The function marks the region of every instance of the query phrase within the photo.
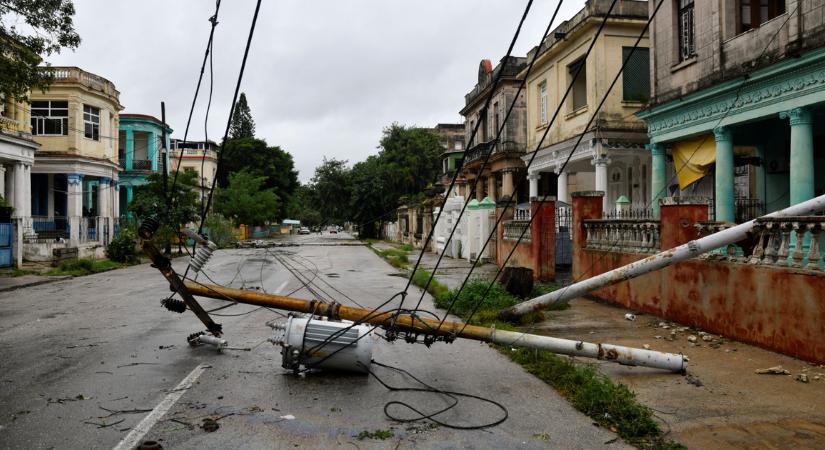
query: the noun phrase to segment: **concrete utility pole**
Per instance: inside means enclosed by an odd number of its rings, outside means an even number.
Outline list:
[[[442,324],[438,321],[405,314],[396,315],[393,311],[382,311],[351,307],[333,303],[324,303],[314,300],[306,300],[199,283],[191,280],[187,280],[183,283],[189,294],[221,300],[299,312],[325,317],[331,320],[347,320],[379,326],[387,326],[392,325],[399,330],[432,335],[464,338],[513,347],[535,348],[566,355],[600,359],[625,365],[642,366],[663,369],[675,372],[681,372],[687,369],[687,361],[683,355],[659,352],[601,343],[590,343],[471,325],[466,325],[462,322],[446,321]],[[329,351],[319,347],[317,355],[309,355],[322,357]]]
[[[509,321],[525,314],[547,308],[556,303],[565,302],[584,295],[592,291],[646,274],[711,251],[746,239],[748,234],[752,230],[755,220],[739,225],[687,243],[677,247],[587,279],[500,311],[499,318]],[[823,195],[764,216],[765,217],[805,216],[825,210],[825,195]]]
[[[166,135],[166,127],[165,102],[161,102],[162,141],[160,146],[162,162],[162,175],[164,196],[165,208],[165,212],[164,216],[168,221],[171,217],[171,197],[169,193],[167,160]],[[167,242],[165,251],[166,255],[171,253],[171,242]]]

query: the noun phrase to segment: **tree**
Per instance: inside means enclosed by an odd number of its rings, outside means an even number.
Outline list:
[[[264,177],[263,189],[273,189],[280,200],[277,212],[278,217],[283,218],[287,216],[290,201],[295,191],[299,187],[298,176],[291,154],[276,146],[271,147],[263,140],[249,137],[227,140],[221,151],[224,152],[221,171],[218,175],[218,185],[224,188],[229,185],[230,175],[245,170],[257,176]]]
[[[179,175],[175,189],[170,191],[169,196],[175,200],[175,207],[167,213],[165,206],[164,187],[162,174],[154,173],[148,176],[146,184],[135,187],[134,192],[134,197],[128,208],[136,217],[139,221],[150,216],[157,216],[162,226],[155,235],[157,243],[168,250],[178,231],[189,223],[196,221],[199,217],[200,207],[199,199],[198,174],[194,171],[182,171]],[[169,185],[171,189],[171,181]]]
[[[72,0],[0,0],[0,80],[0,93],[8,97],[12,97],[20,101],[25,101],[31,88],[45,90],[53,80],[53,74],[38,67],[42,61],[42,57],[57,53],[63,48],[76,49],[81,39],[74,29],[73,20],[75,10]]]
[[[245,170],[230,175],[228,187],[218,190],[215,206],[217,212],[232,220],[236,226],[243,224],[250,225],[262,225],[277,218],[278,212],[278,198],[273,189],[267,189],[263,188],[265,177],[255,175]]]
[[[349,170],[346,166],[347,160],[328,159],[324,158],[322,164],[315,169],[315,173],[311,181],[311,188],[313,192],[314,207],[323,214],[322,223],[326,224],[343,222],[351,217],[349,185]]]
[[[397,196],[419,194],[440,175],[440,154],[443,150],[439,142],[438,136],[428,129],[413,127],[408,127],[394,123],[383,130],[383,135],[380,141],[380,156],[384,165],[388,167],[394,181],[392,189]]]
[[[350,174],[350,184],[352,220],[359,225],[359,236],[366,238],[377,238],[384,221],[395,216],[394,211],[397,206],[398,197],[389,187],[393,182],[387,166],[385,165],[380,156],[372,155],[365,160],[354,165]]]
[[[255,136],[255,125],[246,98],[245,93],[241,93],[233,112],[230,130],[230,139],[243,138],[250,138]]]

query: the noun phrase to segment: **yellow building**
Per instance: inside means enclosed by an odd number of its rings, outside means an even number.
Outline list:
[[[523,70],[519,77],[527,77],[527,148],[530,153],[522,158],[526,163],[538,148],[538,153],[528,171],[531,197],[556,194],[560,202],[569,202],[569,192],[591,190],[605,191],[605,208],[612,208],[619,196],[626,196],[632,204],[641,207],[649,201],[650,156],[643,147],[647,142],[645,123],[633,115],[648,101],[650,91],[648,39],[644,37],[630,58],[622,75],[598,112],[597,107],[644,27],[648,16],[647,1],[618,1],[598,38],[597,32],[610,6],[610,0],[588,0],[582,10],[551,32],[545,42],[528,53],[528,62],[538,52],[538,57],[531,71]],[[576,142],[594,113],[593,123],[576,148]],[[575,150],[564,171],[560,170],[575,146]],[[558,116],[553,117],[557,107],[564,98]],[[585,59],[588,48],[597,39],[589,56]],[[567,86],[572,86],[566,98]]]
[[[53,84],[44,92],[36,90],[30,94],[30,118],[31,132],[36,142],[40,144],[31,173],[31,212],[37,237],[30,242],[40,244],[55,244],[68,240],[68,245],[89,248],[101,247],[110,241],[116,227],[116,219],[119,215],[118,194],[118,112],[123,109],[119,101],[119,94],[113,83],[99,76],[74,67],[52,67],[55,77]],[[32,246],[26,256],[32,259],[51,257],[49,246]]]
[[[200,194],[202,203],[204,204],[217,172],[217,149],[218,145],[212,141],[183,141],[179,139],[171,139],[171,162],[170,166],[172,171],[178,170],[179,165],[181,171],[194,171],[199,174]]]

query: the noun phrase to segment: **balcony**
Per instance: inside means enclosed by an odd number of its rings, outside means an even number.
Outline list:
[[[132,167],[130,170],[148,171],[152,171],[152,160],[132,160]]]
[[[118,97],[119,93],[112,82],[102,77],[85,71],[76,67],[52,67],[46,70],[51,70],[55,83],[77,83],[116,98]]]
[[[465,155],[465,165],[477,160],[485,158],[488,155],[492,153],[524,153],[525,145],[521,143],[513,141],[504,141],[502,142],[490,141],[476,145],[467,151]]]

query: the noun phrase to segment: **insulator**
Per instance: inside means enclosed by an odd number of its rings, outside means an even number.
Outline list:
[[[207,240],[207,244],[202,246],[198,247],[194,256],[190,260],[189,266],[193,272],[199,272],[211,257],[214,251],[218,247],[212,242]]]
[[[165,299],[161,301],[161,305],[167,309],[173,312],[180,313],[184,313],[187,308],[185,302],[181,300],[177,299]]]
[[[196,346],[200,344],[199,337],[200,336],[205,334],[205,332],[201,331],[203,332],[198,332],[190,334],[187,338],[187,341],[190,346]]]
[[[150,216],[143,220],[139,227],[138,232],[141,238],[146,239],[150,239],[153,235],[159,228],[160,224],[156,217]]]

